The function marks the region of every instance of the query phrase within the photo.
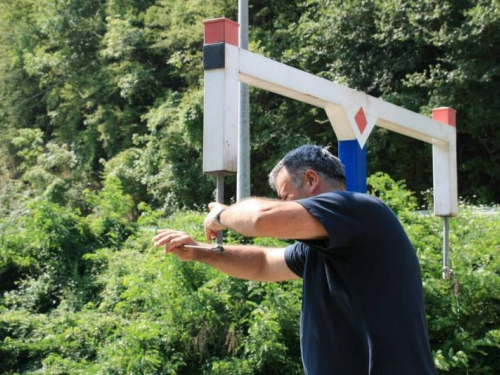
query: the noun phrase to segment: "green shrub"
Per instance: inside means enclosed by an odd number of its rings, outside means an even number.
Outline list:
[[[87,221],[92,231],[96,238],[99,247],[118,247],[135,231],[135,226],[132,220],[132,212],[134,208],[134,203],[130,195],[124,194],[121,181],[116,176],[110,175],[105,180],[102,189],[96,193],[86,189],[84,193],[91,210],[91,214],[87,216]]]
[[[442,374],[493,373],[500,367],[500,343],[498,333],[500,325],[500,240],[500,210],[498,206],[484,207],[461,203],[458,217],[450,219],[450,259],[456,278],[448,281],[441,279],[442,265],[442,237],[443,226],[442,219],[430,215],[409,211],[405,203],[411,208],[415,208],[414,198],[406,189],[403,182],[395,182],[388,175],[376,174],[368,178],[374,194],[386,200],[389,206],[399,214],[415,248],[421,265],[430,340],[436,364]],[[459,294],[455,296],[455,281],[459,284]]]
[[[369,186],[370,195],[371,194],[378,197],[388,205],[397,215],[404,212],[409,212],[415,210],[417,206],[417,201],[413,193],[407,190],[404,181],[395,181],[387,174],[381,172],[377,172],[368,177],[367,182]]]
[[[250,282],[233,279],[201,263],[183,263],[152,246],[151,239],[157,227],[168,227],[186,231],[200,241],[204,240],[202,222],[205,214],[193,211],[176,213],[164,219],[159,219],[159,212],[141,204],[140,226],[129,235],[110,237],[114,227],[105,224],[113,221],[128,228],[128,200],[123,198],[118,182],[110,181],[106,191],[93,196],[93,214],[86,217],[52,204],[39,205],[25,221],[36,236],[27,248],[45,244],[48,254],[60,254],[47,243],[70,252],[77,250],[64,247],[69,243],[78,247],[86,241],[92,251],[70,255],[85,265],[76,281],[57,293],[60,302],[41,310],[35,297],[40,294],[54,295],[52,288],[59,280],[32,273],[19,284],[18,303],[14,305],[11,291],[4,297],[0,311],[0,360],[5,372],[79,373],[210,374],[302,374],[299,341],[299,321],[301,301],[301,282],[269,283]],[[408,210],[414,205],[402,182],[396,183],[387,176],[376,175],[374,186],[379,186],[390,206],[398,212],[417,252],[421,264],[431,347],[437,367],[442,374],[493,373],[500,367],[500,304],[498,291],[500,287],[500,242],[498,238],[500,220],[498,207],[486,208],[462,204],[459,216],[451,220],[451,261],[460,285],[460,295],[454,296],[454,282],[441,280],[441,219]],[[269,246],[288,246],[287,242],[270,239],[250,239],[228,232],[225,239]],[[36,254],[28,252],[27,269],[42,269]],[[53,228],[64,224],[75,238],[59,237]],[[15,235],[10,231],[2,241],[13,250]],[[20,228],[18,241],[22,244],[28,235]],[[98,240],[91,236],[100,232],[104,237]],[[58,215],[49,221],[50,213]],[[411,200],[407,208],[404,199]],[[110,246],[98,248],[102,243]]]
[[[9,291],[4,298],[4,303],[12,307],[21,307],[34,311],[47,311],[57,305],[63,294],[65,289],[74,287],[74,284],[84,272],[84,265],[81,259],[82,255],[92,248],[93,238],[92,234],[84,219],[75,211],[67,207],[63,208],[57,204],[41,200],[35,200],[27,206],[27,211],[24,216],[14,222],[12,227],[7,228],[0,238],[0,266],[3,291]]]
[[[413,242],[417,250],[422,266],[431,344],[434,350],[437,366],[443,373],[458,374],[465,373],[494,373],[500,366],[500,342],[498,338],[498,330],[500,326],[500,243],[498,236],[500,229],[500,211],[497,206],[489,210],[479,207],[461,205],[458,218],[451,219],[450,252],[451,264],[459,284],[459,295],[455,296],[455,281],[440,280],[442,258],[440,237],[442,228],[441,218],[422,218],[415,215],[414,225],[409,230]],[[416,232],[420,232],[418,236],[414,236]]]

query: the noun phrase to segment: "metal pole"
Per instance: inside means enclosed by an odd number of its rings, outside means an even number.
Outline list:
[[[238,109],[239,113],[238,130],[238,161],[237,184],[237,202],[250,196],[250,132],[249,109],[249,85],[239,82],[239,104]],[[241,49],[248,49],[248,0],[238,0],[239,45]]]
[[[450,269],[449,264],[449,218],[450,217],[447,216],[443,217],[443,229],[444,233],[443,234],[443,263],[442,278],[446,280],[451,279],[449,278],[453,275],[453,271]]]
[[[224,204],[224,176],[222,173],[218,173],[217,176],[217,202],[223,204]],[[223,243],[223,231],[221,230],[217,232],[217,247],[221,247],[222,249]]]

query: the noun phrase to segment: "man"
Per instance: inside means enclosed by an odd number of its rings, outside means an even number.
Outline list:
[[[210,242],[219,230],[229,228],[246,236],[269,237],[299,240],[284,250],[249,246],[226,246],[225,252],[219,253],[183,248],[183,245],[197,245],[188,234],[173,230],[163,230],[154,238],[156,245],[165,247],[165,253],[172,253],[184,261],[193,260],[208,264],[231,276],[256,281],[279,281],[303,278],[303,296],[301,320],[301,346],[303,362],[306,374],[344,374],[348,375],[367,374],[435,374],[427,333],[420,268],[414,249],[397,218],[385,204],[371,196],[345,191],[345,175],[341,161],[319,146],[306,145],[289,152],[276,166],[270,174],[269,181],[282,200],[251,198],[229,206],[210,203],[210,212],[204,222],[206,237]]]

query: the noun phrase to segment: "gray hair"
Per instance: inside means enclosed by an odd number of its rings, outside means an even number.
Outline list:
[[[332,155],[327,148],[313,145],[304,145],[289,152],[278,163],[269,174],[269,184],[273,190],[277,191],[276,181],[279,174],[283,167],[287,170],[291,178],[292,184],[296,189],[301,186],[305,172],[310,169],[316,171],[322,178],[333,190],[345,188],[346,179],[345,174],[344,167],[338,158]]]

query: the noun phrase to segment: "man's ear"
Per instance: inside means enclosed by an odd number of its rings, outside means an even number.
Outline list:
[[[307,186],[314,187],[319,183],[319,176],[317,172],[311,169],[310,169],[305,172],[305,181]]]

